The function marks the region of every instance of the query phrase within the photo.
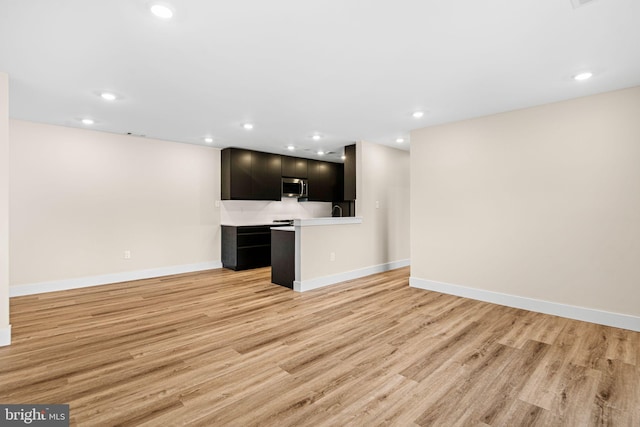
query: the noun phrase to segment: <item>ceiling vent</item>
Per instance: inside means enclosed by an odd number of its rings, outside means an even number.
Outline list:
[[[574,9],[587,5],[596,1],[597,0],[571,0],[572,5]]]
[[[139,137],[146,137],[146,135],[142,134],[140,134],[132,132],[126,132],[125,135]]]

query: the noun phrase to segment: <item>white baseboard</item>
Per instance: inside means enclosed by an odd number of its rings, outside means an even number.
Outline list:
[[[563,304],[559,303],[512,295],[479,289],[422,279],[410,276],[410,286],[416,288],[439,292],[487,302],[517,308],[573,319],[640,332],[640,317]]]
[[[7,346],[11,344],[11,325],[2,328],[0,328],[0,347],[3,346]]]
[[[219,260],[201,263],[164,267],[152,269],[118,273],[103,275],[36,283],[10,286],[9,289],[9,296],[13,297],[80,288],[121,282],[151,278],[206,270],[213,269],[222,268],[222,264]]]
[[[360,269],[332,275],[301,281],[294,281],[294,291],[302,292],[327,286],[342,282],[359,278],[407,266],[409,265],[410,260],[406,259],[368,267]]]

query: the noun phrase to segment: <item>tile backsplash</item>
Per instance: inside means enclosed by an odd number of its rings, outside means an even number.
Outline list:
[[[229,200],[221,201],[221,224],[226,225],[237,225],[268,224],[275,220],[305,218],[330,217],[332,205],[328,202],[299,202],[295,199],[284,199],[281,201],[251,201]]]

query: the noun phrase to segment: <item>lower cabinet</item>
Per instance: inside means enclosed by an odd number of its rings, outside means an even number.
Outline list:
[[[235,270],[242,270],[246,269],[271,266],[271,225],[263,226],[228,226],[222,225],[222,232],[221,240],[222,252],[222,263],[223,267]]]
[[[293,283],[295,279],[295,232],[275,229],[271,231],[271,259],[272,267],[271,282],[277,284],[293,289]]]

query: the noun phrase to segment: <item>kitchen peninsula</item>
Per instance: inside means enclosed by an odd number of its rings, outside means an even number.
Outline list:
[[[344,163],[302,158],[231,147],[221,151],[221,244],[221,255],[223,267],[235,270],[264,267],[277,263],[275,273],[287,273],[285,277],[274,276],[274,282],[292,288],[295,280],[294,265],[295,244],[296,228],[311,225],[344,223],[355,215],[356,178],[355,169],[355,144],[344,148]],[[296,217],[296,224],[285,232],[293,235],[277,233],[275,239],[281,242],[275,248],[270,244],[273,237],[271,229],[275,225],[283,226],[282,222],[292,221]],[[289,247],[289,253],[281,252]],[[283,268],[285,264],[289,265],[288,269]]]
[[[305,256],[317,257],[312,251],[305,250],[305,245],[314,245],[320,247],[334,247],[336,242],[335,237],[337,232],[339,234],[341,226],[357,226],[362,223],[362,217],[328,217],[324,218],[295,219],[293,226],[285,227],[272,227],[271,232],[271,248],[272,282],[292,289],[296,291],[307,290],[302,282]],[[310,227],[327,227],[327,233],[321,234],[327,238],[320,237],[308,242],[304,239],[305,230]],[[327,263],[335,263],[337,247],[325,254]],[[331,284],[330,277],[326,283],[315,283],[310,288],[314,288]],[[322,239],[326,241],[317,240]]]

